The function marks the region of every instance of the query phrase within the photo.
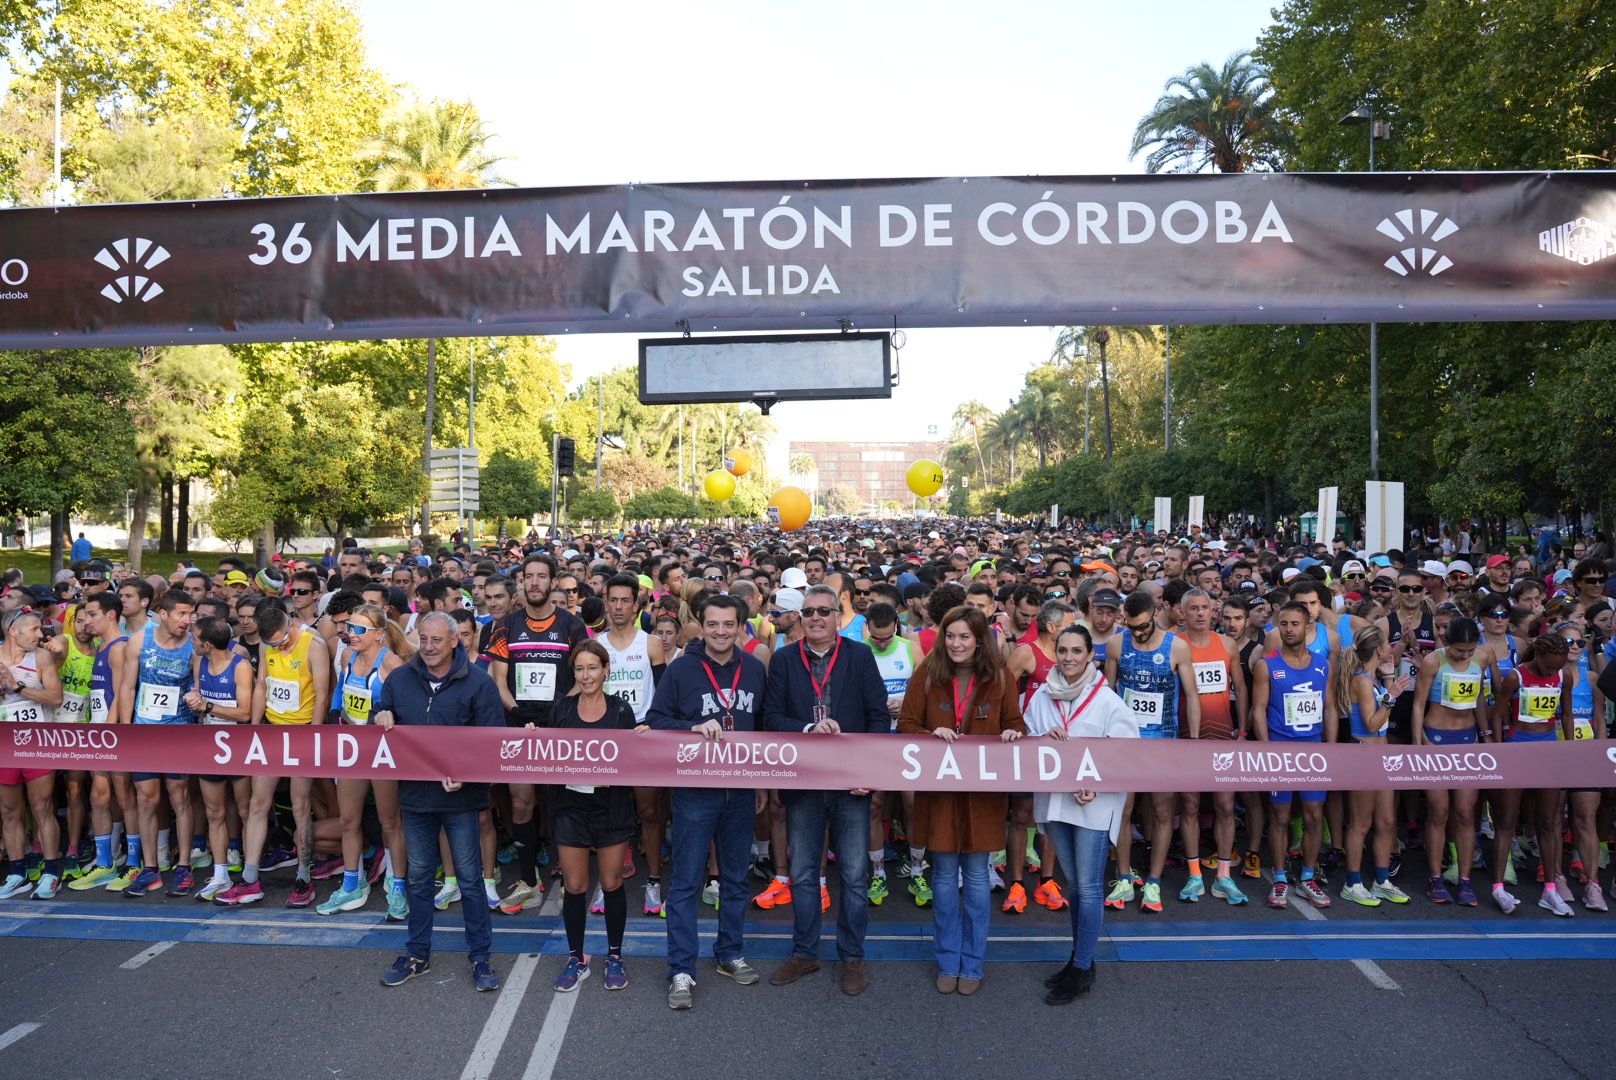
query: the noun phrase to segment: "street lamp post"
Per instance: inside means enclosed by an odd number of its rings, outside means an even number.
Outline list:
[[[1370,423],[1370,463],[1371,479],[1378,481],[1380,477],[1379,380],[1378,365],[1378,324],[1372,321],[1369,325],[1370,343],[1370,399],[1369,403]],[[1375,171],[1375,141],[1389,138],[1389,121],[1375,119],[1372,104],[1366,102],[1356,107],[1339,121],[1340,126],[1366,126],[1369,134],[1368,170],[1371,174]]]

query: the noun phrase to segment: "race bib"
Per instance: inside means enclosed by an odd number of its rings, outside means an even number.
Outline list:
[[[587,785],[574,785],[568,784],[565,789],[573,792],[586,795],[594,794],[596,790],[595,786]]]
[[[514,696],[517,701],[540,702],[550,702],[554,700],[556,688],[556,673],[553,665],[546,663],[530,663],[515,664],[515,691]]]
[[[1590,740],[1594,738],[1594,730],[1590,719],[1582,718],[1575,718],[1574,723],[1574,729],[1573,736],[1575,740]]]
[[[75,723],[86,722],[89,718],[89,695],[85,694],[78,695],[65,695],[61,704],[57,709],[56,718],[58,722]]]
[[[638,717],[641,707],[641,689],[642,683],[638,681],[624,680],[610,686],[610,691],[631,708]]]
[[[1444,672],[1441,703],[1450,708],[1458,710],[1468,710],[1475,709],[1480,698],[1481,686],[1481,678],[1479,673],[1466,673]]]
[[[0,722],[33,723],[46,722],[46,707],[30,700],[22,700],[0,706]]]
[[[149,684],[141,684],[137,698],[136,719],[148,722],[165,722],[177,716],[180,702],[180,688],[173,686],[161,686]]]
[[[1283,703],[1285,725],[1289,730],[1299,732],[1309,732],[1318,727],[1323,715],[1323,700],[1324,696],[1322,691],[1293,691],[1285,694]]]
[[[342,701],[342,714],[349,723],[360,725],[369,724],[372,707],[372,694],[368,683],[363,685],[348,684],[344,686]]]
[[[1223,661],[1194,662],[1193,667],[1198,695],[1209,696],[1229,693],[1228,664]]]
[[[1523,687],[1520,692],[1521,714],[1524,718],[1535,721],[1546,721],[1554,719],[1559,710],[1560,692],[1558,688],[1545,688]]]
[[[301,684],[300,680],[284,679],[271,676],[266,678],[267,708],[269,712],[284,714],[299,712],[301,706]]]
[[[1145,726],[1161,725],[1164,715],[1165,694],[1137,691],[1131,688],[1125,688],[1125,703],[1140,723]]]
[[[89,718],[92,723],[107,723],[110,719],[105,690],[92,690],[89,697]]]

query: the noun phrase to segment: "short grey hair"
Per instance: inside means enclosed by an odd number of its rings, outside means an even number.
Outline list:
[[[458,625],[450,614],[440,611],[433,611],[419,617],[416,627],[418,633],[429,624],[435,622],[440,622],[444,623],[451,638],[458,637]]]
[[[804,594],[804,607],[809,606],[809,598],[818,595],[826,597],[829,606],[839,611],[841,606],[840,601],[840,595],[837,590],[828,585],[820,584],[809,587]]]
[[[1076,616],[1077,612],[1076,608],[1069,604],[1059,600],[1052,600],[1042,604],[1036,616],[1036,626],[1040,635],[1048,635],[1053,633],[1058,627],[1063,617],[1068,614]]]

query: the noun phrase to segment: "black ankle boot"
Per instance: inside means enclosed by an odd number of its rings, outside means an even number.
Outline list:
[[[1066,979],[1075,968],[1075,949],[1070,955],[1064,966],[1055,973],[1047,977],[1043,983],[1046,989],[1055,989],[1060,983]]]
[[[1096,968],[1092,966],[1088,969],[1079,969],[1074,966],[1063,981],[1053,987],[1044,999],[1045,1003],[1052,1006],[1068,1004],[1091,989],[1094,982]]]

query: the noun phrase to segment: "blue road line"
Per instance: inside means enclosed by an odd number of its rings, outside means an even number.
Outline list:
[[[1100,940],[1099,960],[1128,962],[1252,960],[1373,960],[1378,961],[1616,959],[1616,922],[1497,920],[1185,922],[1111,925]],[[258,906],[226,910],[200,905],[155,905],[134,911],[128,903],[43,904],[31,901],[0,902],[0,934],[7,937],[401,950],[406,929],[371,912],[325,917],[310,912]],[[1071,943],[1060,927],[998,927],[990,936],[989,959],[994,962],[1060,962],[1067,958]],[[494,915],[495,952],[561,955],[567,951],[560,918],[528,914],[512,917]],[[867,960],[923,962],[932,959],[930,923],[872,925],[866,944]],[[630,918],[624,954],[641,957],[665,956],[665,924],[657,918]],[[790,953],[790,926],[773,923],[748,928],[748,954],[757,959],[782,959]],[[464,949],[462,925],[452,913],[438,913],[433,950],[452,955]],[[605,951],[599,919],[591,919],[590,951]],[[822,956],[835,959],[834,926],[827,923]],[[714,923],[704,920],[703,942],[713,940]]]

